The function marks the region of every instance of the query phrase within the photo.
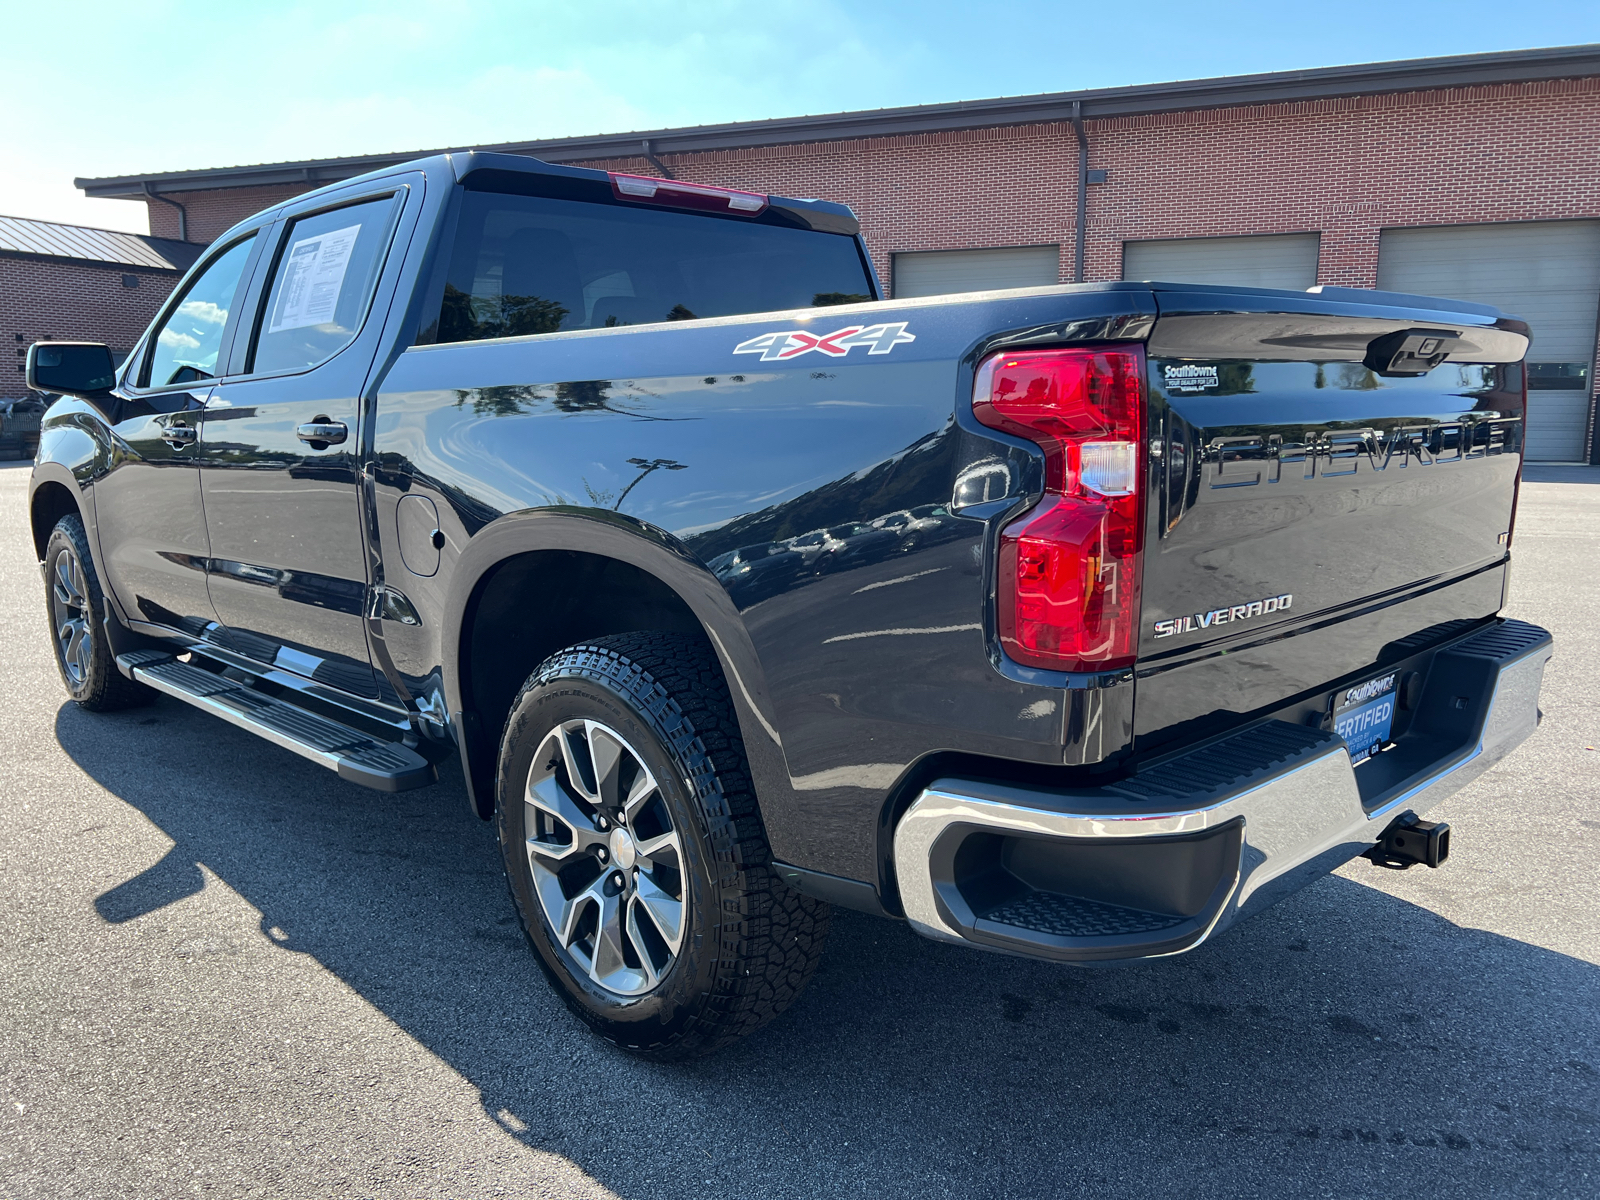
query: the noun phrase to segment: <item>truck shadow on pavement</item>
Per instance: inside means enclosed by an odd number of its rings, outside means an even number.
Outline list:
[[[589,1037],[547,986],[514,920],[491,828],[471,816],[450,764],[439,786],[391,797],[363,791],[218,721],[166,699],[136,712],[97,717],[65,704],[55,722],[59,743],[81,768],[176,842],[162,861],[95,900],[107,923],[134,922],[203,889],[202,864],[262,913],[263,939],[314,958],[472,1084],[507,1137],[567,1157],[619,1196],[970,1196],[1369,1193],[1391,1185],[1416,1196],[1591,1188],[1600,1141],[1600,970],[1584,961],[1448,922],[1429,911],[1340,877],[1328,878],[1194,953],[1121,969],[1077,970],[927,943],[901,925],[838,911],[824,964],[801,1001],[774,1025],[711,1060],[676,1067],[639,1063]]]

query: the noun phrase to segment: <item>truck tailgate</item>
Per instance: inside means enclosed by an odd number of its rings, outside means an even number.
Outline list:
[[[1523,442],[1525,325],[1482,307],[1339,289],[1307,295],[1154,285],[1161,313],[1149,342],[1150,450],[1156,485],[1150,498],[1143,577],[1139,678],[1165,677],[1159,686],[1138,686],[1136,734],[1142,749],[1277,706],[1384,660],[1386,646],[1488,616],[1501,606]],[[1414,355],[1417,348],[1449,356],[1431,369]],[[1426,370],[1406,378],[1393,369]]]

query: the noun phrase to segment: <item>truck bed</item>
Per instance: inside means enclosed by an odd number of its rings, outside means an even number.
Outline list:
[[[720,571],[748,637],[752,705],[776,736],[770,828],[778,857],[852,879],[880,876],[885,801],[956,765],[1000,775],[1060,779],[1133,769],[1140,759],[1300,700],[1347,674],[1377,665],[1408,637],[1485,620],[1501,605],[1519,457],[1523,326],[1495,313],[1373,293],[1314,294],[1125,283],[985,293],[409,349],[389,372],[378,395],[376,441],[387,504],[420,487],[449,498],[464,537],[509,513],[597,511]],[[971,419],[972,370],[984,353],[1003,346],[1132,340],[1149,343],[1151,445],[1142,627],[1137,671],[1076,677],[1010,663],[995,647],[992,550],[995,531],[1040,494],[1038,451]],[[1447,362],[1421,379],[1386,379],[1351,360],[1352,348],[1398,329],[1445,325],[1469,336],[1457,353],[1493,364]],[[888,324],[913,336],[887,354],[814,352],[773,363],[735,348],[782,331],[832,332]],[[1293,603],[1273,615],[1158,638],[1156,623],[1287,594]],[[924,537],[872,540],[872,523],[916,509],[942,510]],[[1214,366],[1216,383],[1184,390],[1166,381],[1169,367]],[[860,528],[825,554],[793,543],[847,526]],[[521,681],[488,665],[472,686],[502,692]],[[423,677],[431,652],[407,661],[402,643],[398,660]]]

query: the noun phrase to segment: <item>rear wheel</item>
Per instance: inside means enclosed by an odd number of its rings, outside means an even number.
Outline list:
[[[827,906],[790,890],[775,877],[732,708],[716,660],[702,644],[678,634],[627,634],[576,646],[552,656],[531,676],[513,707],[502,742],[498,786],[498,826],[507,874],[527,934],[547,974],[573,1011],[600,1035],[624,1048],[659,1060],[708,1053],[755,1030],[782,1012],[801,990],[820,957],[828,921]]]
[[[76,513],[62,517],[55,527],[47,544],[45,562],[46,604],[58,668],[70,698],[91,711],[108,711],[149,703],[154,694],[143,685],[127,679],[118,671],[107,643],[103,624],[106,614],[105,600],[97,577],[81,518]]]

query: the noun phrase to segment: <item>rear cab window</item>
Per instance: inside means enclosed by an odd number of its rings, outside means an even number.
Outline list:
[[[855,238],[843,234],[651,207],[469,190],[462,192],[457,229],[436,323],[424,329],[423,341],[455,342],[726,316],[872,300],[874,290]]]

